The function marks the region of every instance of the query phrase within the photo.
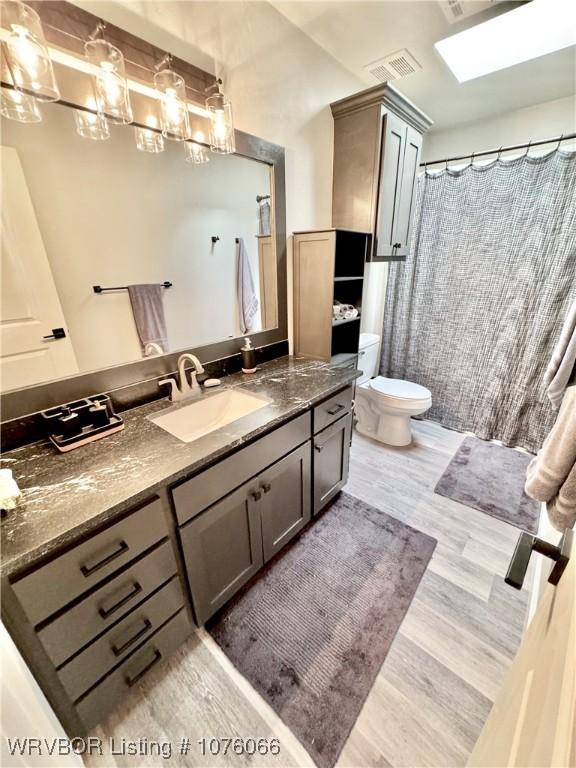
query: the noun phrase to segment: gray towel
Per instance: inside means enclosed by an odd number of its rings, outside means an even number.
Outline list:
[[[544,376],[544,382],[547,387],[547,394],[554,407],[559,408],[562,402],[566,389],[576,374],[576,300],[574,300],[568,312],[561,331],[560,337],[555,347]]]
[[[239,318],[241,333],[246,333],[252,330],[252,325],[258,310],[259,303],[256,295],[253,277],[248,254],[244,242],[242,238],[238,238],[236,246],[237,270],[237,291],[239,310]]]
[[[158,344],[164,353],[168,351],[167,331],[163,303],[163,287],[159,284],[140,284],[127,286],[134,318],[143,354],[147,344]]]

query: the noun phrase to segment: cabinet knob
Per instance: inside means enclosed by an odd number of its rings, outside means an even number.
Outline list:
[[[254,501],[258,501],[261,499],[262,495],[261,491],[254,491],[250,493],[252,494],[251,495],[254,500]]]
[[[402,244],[398,242],[393,245],[393,248],[396,249],[401,248]]]
[[[271,484],[269,483],[264,483],[260,485],[262,489],[265,494],[269,492],[271,489]]]
[[[323,445],[317,444],[316,445],[315,443],[314,448],[317,452],[321,452],[323,448]]]

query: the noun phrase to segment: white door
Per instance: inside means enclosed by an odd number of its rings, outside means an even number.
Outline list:
[[[75,374],[79,370],[66,326],[65,320],[18,154],[14,148],[0,147],[2,191],[0,341],[0,384],[2,391],[13,389]]]
[[[576,545],[572,544],[570,559],[557,585],[548,584],[469,761],[468,767],[566,768],[576,765]]]

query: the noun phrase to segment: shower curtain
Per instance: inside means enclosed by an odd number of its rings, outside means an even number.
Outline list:
[[[557,150],[543,157],[522,157],[459,170],[425,173],[419,180],[410,254],[405,262],[390,265],[385,307],[381,373],[388,377],[406,379],[423,385],[432,391],[433,406],[426,416],[448,427],[536,452],[554,423],[555,413],[546,396],[542,378],[567,310],[576,293],[576,154]]]

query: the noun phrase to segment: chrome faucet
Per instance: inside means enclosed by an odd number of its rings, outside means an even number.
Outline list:
[[[190,353],[183,353],[178,360],[178,370],[179,382],[172,377],[161,380],[157,383],[160,385],[170,385],[170,400],[173,402],[179,402],[192,397],[200,393],[200,386],[197,381],[197,375],[204,372],[204,368],[196,356]],[[186,373],[185,366],[186,361],[190,361],[194,366],[191,372],[191,383],[189,383]]]

